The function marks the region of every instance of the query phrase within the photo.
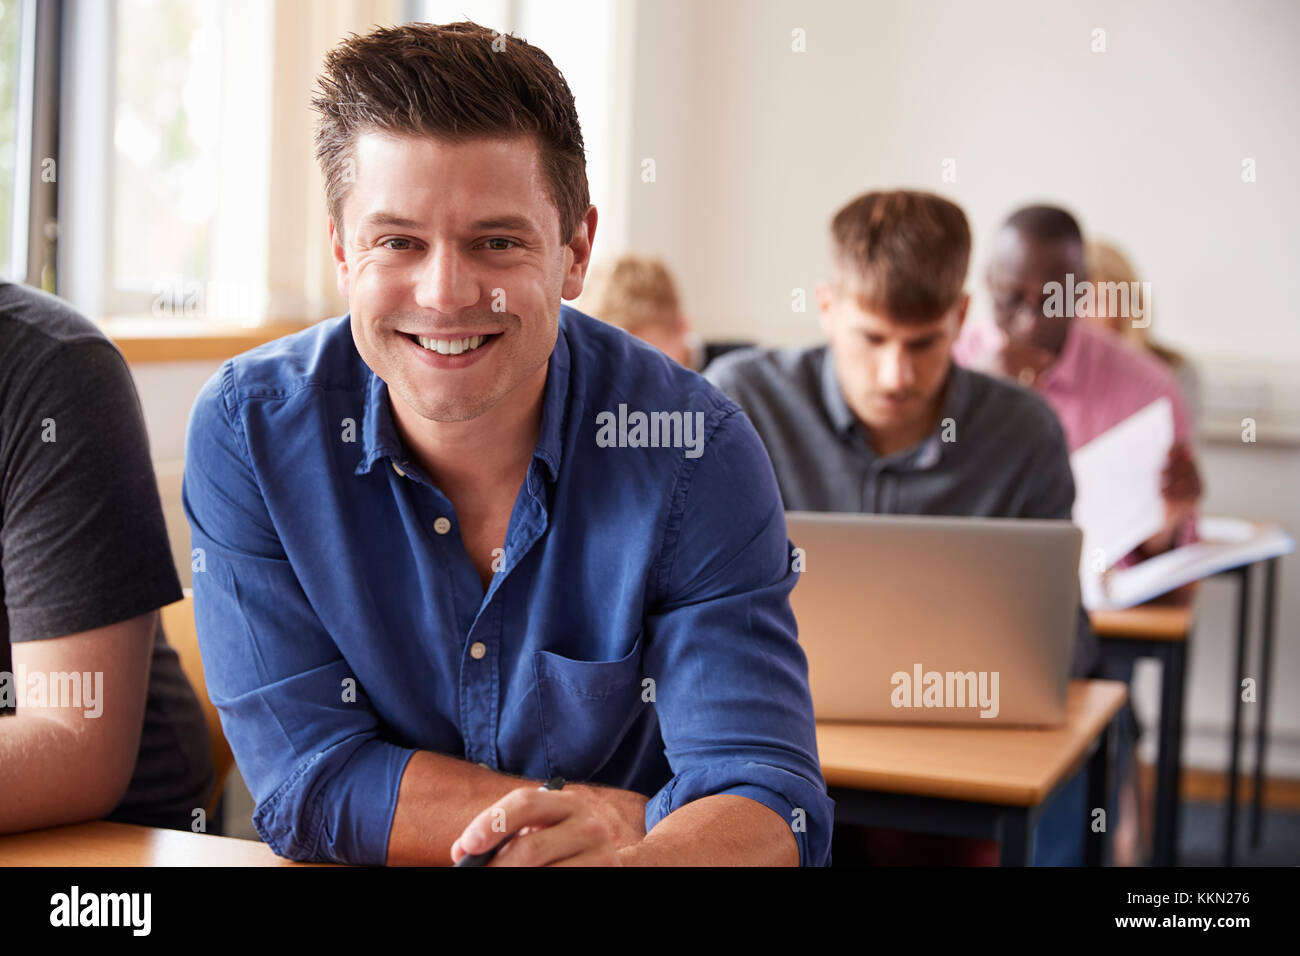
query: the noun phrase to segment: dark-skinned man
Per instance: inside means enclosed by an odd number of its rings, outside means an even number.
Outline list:
[[[1086,273],[1084,237],[1076,219],[1064,209],[1036,204],[1013,212],[996,234],[986,274],[996,326],[970,325],[953,352],[962,363],[1013,379],[1043,395],[1059,417],[1071,453],[1160,398],[1168,398],[1172,408],[1174,437],[1160,481],[1165,510],[1163,528],[1129,554],[1104,557],[1107,567],[1124,567],[1195,540],[1197,506],[1204,488],[1191,450],[1192,424],[1184,397],[1173,373],[1158,359],[1081,317],[1075,303],[1113,296],[1110,289],[1091,286]],[[1116,832],[1116,862],[1136,862],[1136,796],[1131,758],[1137,731],[1131,708],[1125,707],[1117,759],[1121,797]],[[1132,663],[1103,664],[1103,677],[1130,681]],[[1140,322],[1147,318],[1134,312],[1118,320]],[[1119,304],[1137,305],[1136,297],[1118,296]]]

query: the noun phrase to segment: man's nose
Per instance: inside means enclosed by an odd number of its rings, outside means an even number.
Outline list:
[[[882,357],[879,369],[879,385],[890,392],[910,387],[915,382],[915,370],[911,358],[902,347],[887,350]]]
[[[415,293],[416,304],[422,308],[446,314],[452,314],[475,305],[480,297],[479,285],[472,267],[457,250],[444,245],[432,248],[421,266],[417,279]]]
[[[1016,308],[1008,331],[1012,338],[1024,338],[1029,336],[1032,332],[1042,315],[1042,307],[1040,303],[1021,302]]]

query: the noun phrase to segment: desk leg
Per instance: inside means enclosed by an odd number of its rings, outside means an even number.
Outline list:
[[[1187,646],[1186,641],[1163,643],[1159,657],[1162,664],[1159,736],[1156,770],[1153,862],[1155,866],[1168,867],[1177,865],[1177,842],[1179,833],[1181,745]]]
[[[1245,661],[1252,579],[1251,566],[1247,565],[1239,571],[1240,582],[1235,670],[1235,676],[1231,694],[1233,703],[1226,819],[1223,867],[1234,866],[1235,850],[1238,778],[1240,751],[1240,728],[1242,717],[1242,682],[1244,678]]]
[[[1271,683],[1272,653],[1274,634],[1277,559],[1273,558],[1266,563],[1262,615],[1262,637],[1258,690],[1258,705],[1259,709],[1256,732],[1250,846],[1257,849],[1260,843],[1262,800],[1267,748],[1269,691]]]
[[[1112,765],[1115,733],[1115,722],[1113,718],[1106,726],[1098,740],[1096,749],[1089,759],[1088,770],[1088,802],[1085,817],[1085,866],[1097,867],[1106,865],[1107,834],[1113,821],[1112,807],[1108,803],[1110,784],[1110,770]],[[1103,808],[1105,825],[1101,831],[1093,829],[1093,814],[1097,808]]]
[[[1005,810],[999,821],[999,866],[1029,866],[1031,862],[1031,851],[1032,835],[1029,814],[1027,810],[1016,808]]]

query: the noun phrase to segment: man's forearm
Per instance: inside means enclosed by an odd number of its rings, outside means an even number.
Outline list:
[[[407,764],[401,783],[388,845],[388,865],[449,865],[451,845],[464,829],[483,810],[529,781],[497,772],[463,760],[427,751],[418,751]],[[568,784],[565,789],[582,793],[595,807],[618,847],[634,845],[644,836],[644,796],[630,791],[583,784]],[[509,829],[509,821],[502,822]]]
[[[665,865],[706,866],[797,866],[799,861],[798,845],[792,829],[780,816],[761,803],[739,795],[719,794],[692,801],[662,819],[641,843],[621,849],[619,853],[624,865],[643,866]]]
[[[1153,536],[1140,544],[1134,551],[1140,559],[1145,560],[1171,550],[1179,546],[1180,540],[1185,533],[1185,526],[1190,519],[1183,518],[1178,520],[1170,522]]]

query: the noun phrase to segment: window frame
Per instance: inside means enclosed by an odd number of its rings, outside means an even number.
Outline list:
[[[45,264],[45,224],[57,221],[58,121],[58,81],[60,46],[59,40],[62,0],[19,0],[17,84],[15,90],[15,157],[11,217],[9,222],[10,260],[2,265],[5,276],[40,288]],[[46,160],[53,160],[53,179],[46,180]]]

